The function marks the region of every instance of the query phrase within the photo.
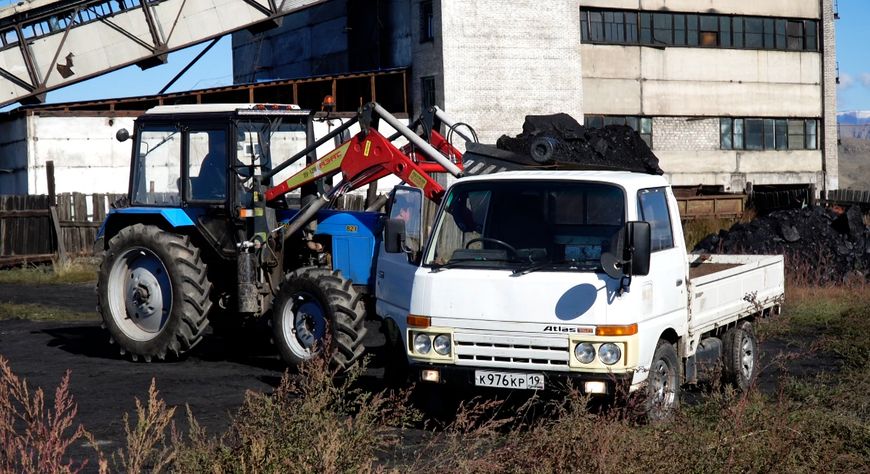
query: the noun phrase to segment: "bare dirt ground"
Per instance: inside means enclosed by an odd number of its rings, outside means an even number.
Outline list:
[[[104,452],[113,452],[125,443],[123,415],[128,412],[135,418],[135,398],[145,399],[150,381],[155,378],[162,396],[169,405],[180,407],[175,416],[180,428],[184,428],[184,405],[189,405],[198,422],[214,435],[229,427],[232,414],[242,403],[246,390],[269,392],[279,383],[284,367],[267,342],[241,344],[215,335],[208,335],[187,358],[181,361],[154,363],[134,363],[122,358],[116,346],[110,345],[95,312],[93,321],[69,322],[10,320],[0,321],[0,354],[8,359],[14,371],[32,385],[52,391],[67,369],[71,371],[72,393],[78,405],[78,421],[94,434]],[[20,285],[0,284],[0,302],[34,303],[82,312],[95,311],[95,296],[92,284],[54,285]],[[837,365],[834,359],[796,357],[788,361],[784,369],[794,375],[807,375],[821,371],[836,370]],[[773,340],[762,344],[762,360],[766,366],[778,356],[796,354],[806,348],[792,342]],[[763,392],[775,392],[782,368],[775,364],[763,372],[759,382]],[[367,387],[376,390],[384,387],[379,377],[382,373],[376,360],[363,381]],[[383,339],[373,322],[365,344],[373,349],[384,343]],[[70,451],[72,457],[91,456],[92,450],[81,444]],[[701,394],[688,392],[688,402]]]

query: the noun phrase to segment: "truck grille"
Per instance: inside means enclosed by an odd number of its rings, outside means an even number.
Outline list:
[[[469,365],[473,366],[520,369],[568,371],[568,338],[507,335],[496,335],[489,333],[460,332],[454,334],[454,340],[457,365]]]

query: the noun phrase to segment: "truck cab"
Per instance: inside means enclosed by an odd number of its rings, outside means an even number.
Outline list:
[[[704,299],[703,290],[694,295],[689,269],[702,263],[686,252],[676,201],[667,180],[658,175],[613,171],[519,171],[461,179],[448,190],[416,269],[403,332],[406,354],[420,380],[437,383],[451,382],[516,389],[545,389],[558,379],[576,379],[581,390],[591,394],[627,393],[649,385],[651,398],[669,410],[678,402],[679,386],[697,375],[696,353],[711,338],[718,338],[720,353],[729,328],[741,328],[750,340],[747,380],[754,377],[757,354],[751,329],[739,325],[755,313],[771,308],[782,295],[782,258],[751,258],[730,265],[725,290],[715,274],[705,276],[702,285],[716,281],[720,299],[693,306],[692,299]],[[756,296],[754,308],[744,297],[753,292]],[[711,324],[698,328],[699,318]]]

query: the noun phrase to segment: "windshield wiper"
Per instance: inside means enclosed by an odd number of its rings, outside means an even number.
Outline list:
[[[489,258],[484,257],[480,258],[474,258],[452,259],[446,263],[442,264],[433,264],[431,272],[435,273],[447,269],[454,268],[462,264],[488,262],[515,262],[516,260],[504,258]]]
[[[561,262],[547,262],[537,263],[523,267],[518,268],[513,271],[512,276],[521,276],[530,273],[546,269],[559,269],[582,270],[588,270],[597,268],[597,264],[583,264],[577,261],[563,261]]]

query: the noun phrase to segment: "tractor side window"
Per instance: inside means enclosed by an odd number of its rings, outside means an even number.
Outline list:
[[[421,190],[415,188],[397,187],[394,193],[393,202],[390,209],[390,219],[400,219],[405,221],[406,237],[406,244],[408,248],[414,252],[419,252],[422,248],[422,213],[423,199]]]
[[[642,190],[638,193],[640,212],[642,220],[649,222],[651,227],[651,249],[653,252],[674,247],[674,241],[669,212],[664,188],[656,188]]]
[[[200,201],[225,201],[227,194],[227,143],[225,130],[209,130],[205,131],[191,131],[188,135],[188,157],[189,199]]]
[[[135,163],[132,193],[132,200],[133,204],[156,205],[179,205],[181,201],[180,183],[181,161],[181,134],[175,126],[167,125],[148,125],[141,130],[137,137],[138,152]]]

